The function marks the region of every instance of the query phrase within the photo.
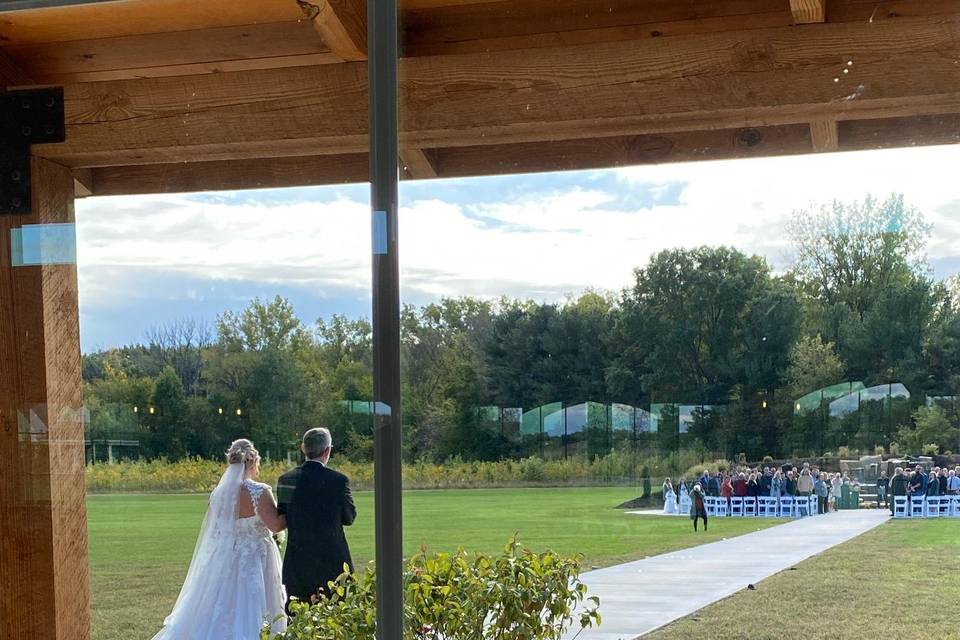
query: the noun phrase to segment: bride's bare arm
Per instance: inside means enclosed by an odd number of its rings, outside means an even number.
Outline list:
[[[276,502],[272,493],[269,489],[266,489],[261,496],[259,506],[259,516],[268,529],[275,533],[285,530],[287,527],[286,516],[278,513]]]

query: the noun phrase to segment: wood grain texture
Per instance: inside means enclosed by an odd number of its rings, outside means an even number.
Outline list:
[[[841,150],[861,150],[948,144],[960,144],[960,113],[923,116],[887,118],[845,122],[838,123]]]
[[[792,15],[786,3],[778,5],[765,0],[719,0],[715,2],[677,2],[672,0],[532,0],[520,3],[500,2],[451,6],[446,8],[405,12],[403,16],[404,38],[403,54],[408,56],[475,53],[517,49],[542,48],[602,42],[669,37],[680,35],[766,28],[791,25]]]
[[[6,48],[6,53],[39,82],[59,84],[133,78],[174,76],[333,63],[339,61],[320,40],[308,22],[292,21],[186,31],[29,45],[14,45]]]
[[[33,83],[32,78],[23,69],[20,64],[16,61],[4,50],[0,48],[0,90],[13,86],[24,85],[29,85]]]
[[[0,638],[7,640],[87,640],[89,636],[89,598],[85,501],[83,431],[76,265],[11,267],[10,230],[25,224],[73,222],[73,180],[69,169],[40,159],[32,160],[34,213],[29,216],[0,216],[0,363],[0,453],[7,466],[6,482],[0,483]]]
[[[343,61],[362,61],[367,59],[367,0],[315,0],[316,15],[313,19],[314,26],[331,52]]]
[[[0,14],[0,43],[7,45],[75,41],[81,34],[83,39],[109,38],[132,35],[182,31],[298,20],[304,17],[294,0],[133,0],[130,1],[87,4],[4,13]]]
[[[837,121],[833,120],[818,120],[810,123],[810,133],[812,141],[813,150],[817,152],[824,152],[837,151],[839,148],[839,138]]]
[[[960,112],[960,77],[955,60],[960,59],[960,13],[932,18],[908,18],[878,22],[828,23],[810,31],[789,27],[631,42],[615,42],[542,50],[411,58],[401,62],[401,139],[405,148],[436,148],[803,123],[818,119],[840,120]],[[66,87],[68,141],[61,145],[38,145],[35,152],[73,167],[327,154],[362,153],[366,147],[366,66],[360,62],[318,67],[71,85]]]
[[[401,165],[408,177],[412,179],[427,179],[436,178],[438,174],[434,166],[433,154],[427,150],[416,148],[409,148],[400,150]]]
[[[826,0],[790,0],[790,6],[795,22],[799,24],[821,23],[826,21]]]

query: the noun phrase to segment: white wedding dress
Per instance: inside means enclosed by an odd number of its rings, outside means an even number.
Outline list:
[[[673,515],[677,513],[677,497],[671,486],[664,485],[663,493],[664,497],[664,506],[663,513],[667,515]]]
[[[231,463],[212,494],[209,508],[203,523],[193,559],[180,594],[172,612],[164,622],[164,627],[152,640],[257,640],[264,622],[269,622],[273,634],[286,630],[285,604],[286,596],[281,579],[281,560],[278,547],[259,515],[247,518],[239,518],[239,501],[242,488],[246,488],[253,500],[255,513],[259,511],[259,499],[269,486],[244,478],[245,465]]]

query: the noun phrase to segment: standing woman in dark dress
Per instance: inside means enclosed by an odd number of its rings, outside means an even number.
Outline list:
[[[707,531],[707,514],[705,505],[704,494],[700,485],[696,483],[690,495],[691,501],[690,516],[693,521],[694,532],[698,531],[697,530],[698,519],[702,518],[704,525],[704,531]]]

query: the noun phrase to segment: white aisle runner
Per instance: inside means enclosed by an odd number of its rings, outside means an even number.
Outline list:
[[[584,631],[576,640],[631,640],[728,596],[830,548],[853,538],[885,522],[890,516],[888,509],[842,511],[793,521],[741,536],[586,573],[581,576],[593,595],[600,596],[603,624],[598,628]],[[577,634],[570,632],[564,639],[571,640]]]

